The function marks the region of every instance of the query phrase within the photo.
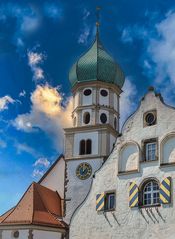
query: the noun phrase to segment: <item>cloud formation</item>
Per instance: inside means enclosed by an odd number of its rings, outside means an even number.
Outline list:
[[[93,28],[90,24],[89,22],[88,24],[88,20],[90,16],[90,12],[86,9],[84,9],[83,15],[83,19],[82,21],[83,25],[79,36],[78,41],[79,44],[83,44],[87,45],[88,42],[91,35],[93,35],[93,34],[95,31],[95,27]]]
[[[131,77],[127,77],[125,81],[125,83],[123,89],[123,93],[121,94],[120,101],[120,124],[121,128],[124,122],[131,113],[135,110],[136,106],[135,100],[134,99],[137,93],[137,91],[136,87],[132,82],[132,81]]]
[[[38,159],[37,159],[33,165],[33,166],[37,167],[35,166],[45,166],[43,167],[48,168],[50,164],[49,160],[47,158],[43,157],[42,157]]]
[[[175,38],[174,30],[175,28],[175,11],[169,11],[164,17],[163,20],[156,20],[159,19],[155,17],[154,13],[152,18],[148,13],[148,21],[147,26],[138,25],[128,26],[123,30],[122,37],[122,41],[127,44],[134,44],[134,41],[138,41],[138,40],[142,41],[143,45],[140,62],[143,68],[143,71],[146,76],[152,80],[152,84],[159,90],[163,93],[163,95],[167,102],[171,104],[174,102],[175,98],[173,89],[175,85],[175,46],[174,48]]]
[[[28,64],[30,67],[33,73],[33,80],[36,81],[44,79],[44,72],[42,68],[41,69],[41,64],[42,64],[45,58],[45,55],[44,54],[31,51],[28,51],[28,55],[27,53],[28,59]]]
[[[54,2],[50,3],[45,2],[44,5],[44,12],[45,16],[54,20],[60,20],[63,16],[63,9],[60,3],[59,2],[55,3]]]
[[[58,92],[58,88],[51,87],[47,84],[44,85],[38,85],[35,90],[31,95],[31,101],[32,103],[30,112],[25,114],[18,115],[16,119],[14,120],[13,125],[17,128],[15,129],[21,130],[25,132],[31,132],[36,131],[39,129],[43,131],[49,135],[54,142],[55,147],[58,151],[63,149],[63,128],[68,127],[72,125],[72,120],[71,116],[72,110],[72,100],[68,99],[65,107],[63,107],[63,96]]]
[[[9,104],[14,104],[16,101],[11,97],[7,95],[5,96],[0,98],[0,111],[3,111],[8,109]]]
[[[34,157],[38,157],[39,156],[37,151],[31,147],[24,143],[15,142],[15,145],[14,145],[17,151],[17,154],[20,154],[24,152],[30,154]]]
[[[35,169],[34,168],[32,175],[33,178],[39,178],[43,176],[44,172],[43,170]]]
[[[43,177],[43,175],[46,170],[50,165],[50,161],[48,159],[44,157],[41,157],[37,159],[33,165],[34,169],[32,175],[33,178],[40,178],[42,175]]]

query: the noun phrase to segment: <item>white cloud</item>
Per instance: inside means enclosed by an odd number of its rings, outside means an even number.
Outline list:
[[[85,46],[88,42],[91,35],[94,35],[95,31],[95,26],[94,28],[88,23],[88,19],[90,15],[90,12],[86,9],[84,9],[83,16],[83,21],[82,19],[83,26],[81,30],[81,32],[78,38],[78,43],[81,44],[85,44]]]
[[[134,98],[136,96],[137,92],[136,86],[132,83],[132,81],[131,77],[127,77],[125,81],[125,83],[123,89],[123,93],[121,94],[120,101],[120,116],[121,114],[120,122],[120,126],[122,126],[124,122],[131,113],[135,110],[136,106],[136,104]]]
[[[141,26],[140,26],[136,24],[137,25],[130,26],[123,29],[121,39],[124,43],[128,43],[132,44],[135,39],[140,39],[144,40],[145,39],[149,36],[149,32],[148,31],[145,27]]]
[[[175,36],[174,32],[175,26],[175,12],[170,12],[163,21],[162,21],[156,25],[156,35],[150,38],[147,50],[149,58],[155,63],[155,69],[156,83],[161,83],[167,79],[167,76],[173,85],[175,85]]]
[[[25,97],[26,96],[26,92],[27,91],[23,90],[19,93],[19,97]]]
[[[45,55],[44,54],[31,51],[28,51],[28,63],[33,73],[33,80],[36,81],[43,79],[44,79],[44,72],[42,68],[40,66],[43,62],[45,58]]]
[[[38,169],[34,169],[32,175],[33,178],[38,178],[43,176],[44,172],[44,171]]]
[[[7,95],[5,96],[0,98],[0,111],[7,110],[10,103],[11,104],[15,103],[15,100],[11,97]]]
[[[47,17],[52,19],[54,20],[58,20],[62,18],[63,16],[63,9],[61,5],[57,3],[58,4],[52,3],[45,3],[44,6],[44,13]]]
[[[14,145],[17,151],[17,154],[22,154],[20,153],[25,152],[32,155],[32,156],[37,157],[39,156],[36,150],[24,143],[20,143],[16,142],[15,145]]]
[[[49,160],[47,158],[43,157],[39,158],[38,160],[34,161],[36,162],[32,165],[36,167],[37,166],[45,166],[43,167],[48,168],[50,164]]]
[[[54,88],[46,84],[42,86],[38,85],[35,91],[32,93],[31,98],[32,105],[29,113],[18,115],[16,119],[14,120],[13,125],[18,129],[26,132],[30,132],[35,131],[39,129],[43,131],[49,135],[55,143],[55,147],[57,150],[60,149],[62,150],[63,144],[63,139],[64,135],[63,132],[63,128],[68,127],[72,125],[72,120],[71,116],[72,110],[72,99],[68,100],[68,104],[64,107],[62,106],[63,102],[63,96],[58,92],[58,88]]]

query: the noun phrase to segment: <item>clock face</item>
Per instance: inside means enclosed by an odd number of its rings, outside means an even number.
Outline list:
[[[85,162],[83,163],[82,163],[78,166],[76,170],[76,174],[79,179],[84,180],[90,177],[92,173],[92,169],[91,165]]]

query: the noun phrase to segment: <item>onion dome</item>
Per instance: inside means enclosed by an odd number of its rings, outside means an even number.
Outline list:
[[[100,81],[114,84],[121,88],[123,86],[125,79],[124,73],[120,67],[108,53],[106,52],[101,43],[99,37],[98,28],[97,31],[96,38],[93,44],[90,48],[72,67],[69,74],[69,78],[72,88],[76,84],[82,82]]]

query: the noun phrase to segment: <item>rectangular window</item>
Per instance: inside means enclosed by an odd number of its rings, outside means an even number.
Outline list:
[[[111,193],[106,193],[105,198],[105,209],[106,211],[115,209],[115,193],[113,192]]]
[[[143,142],[144,146],[144,161],[153,161],[157,160],[157,139],[148,139],[150,140],[146,140]]]
[[[156,147],[157,149],[156,144],[157,146],[156,142],[152,142],[154,143],[146,143],[146,161],[151,161],[156,160]]]

